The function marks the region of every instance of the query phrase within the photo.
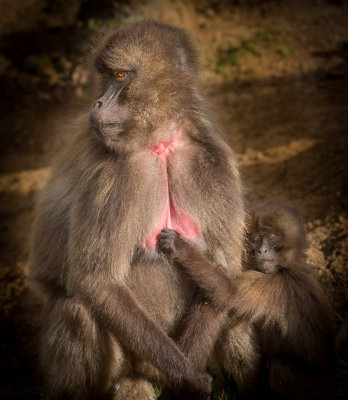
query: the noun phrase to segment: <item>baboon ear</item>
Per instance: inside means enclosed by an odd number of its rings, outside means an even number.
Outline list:
[[[196,49],[194,45],[191,41],[189,37],[185,36],[181,44],[177,48],[177,52],[178,68],[185,71],[190,70],[197,74],[198,66],[198,57]]]
[[[188,62],[186,50],[181,47],[178,50],[179,55],[178,59],[179,63],[179,68],[183,70],[186,70],[188,66]]]

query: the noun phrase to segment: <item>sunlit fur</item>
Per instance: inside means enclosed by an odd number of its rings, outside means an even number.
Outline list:
[[[197,76],[198,67],[196,50],[190,38],[183,30],[158,23],[149,22],[130,24],[118,32],[107,35],[103,40],[102,47],[96,49],[96,68],[103,75],[104,79],[108,79],[112,71],[135,71],[137,77],[126,90],[125,99],[131,118],[128,122],[126,140],[122,142],[122,146],[143,146],[153,141],[153,131],[170,118],[172,120],[179,119],[182,123],[186,118],[194,124],[202,122],[202,101],[199,91]]]
[[[331,314],[327,301],[311,269],[305,262],[305,251],[306,245],[303,224],[298,213],[293,207],[277,202],[271,202],[257,208],[251,214],[246,237],[263,233],[277,233],[281,235],[278,261],[272,273],[260,273],[265,269],[258,264],[252,252],[246,252],[246,271],[241,275],[231,279],[220,266],[214,265],[173,231],[169,230],[163,231],[160,237],[160,244],[162,251],[167,252],[179,268],[183,268],[201,290],[212,308],[216,309],[218,321],[229,312],[230,323],[248,323],[256,334],[263,360],[263,367],[272,395],[280,399],[324,399],[327,394],[333,356]],[[190,347],[195,348],[197,337],[192,336]],[[241,361],[249,361],[249,354],[241,355]],[[210,349],[205,350],[205,357],[209,356]],[[215,328],[224,326],[215,322]],[[254,364],[260,362],[256,356]],[[216,331],[211,335],[216,338]],[[202,353],[199,358],[204,359]]]
[[[81,125],[77,132],[70,132],[71,140],[56,166],[39,202],[31,250],[31,278],[39,287],[39,292],[46,295],[41,342],[42,370],[47,379],[47,389],[51,398],[68,397],[75,399],[98,398],[108,394],[114,384],[121,383],[114,398],[132,400],[148,392],[150,385],[143,379],[137,379],[137,363],[150,362],[174,390],[204,399],[210,391],[210,380],[187,356],[173,340],[195,295],[195,288],[190,280],[155,249],[142,248],[143,239],[149,235],[161,214],[168,195],[168,188],[163,186],[161,162],[146,146],[166,139],[182,127],[184,131],[179,147],[167,157],[167,171],[171,194],[177,203],[195,222],[201,234],[195,245],[203,249],[209,259],[225,268],[229,276],[240,275],[244,225],[244,211],[237,165],[232,151],[218,136],[214,125],[207,116],[200,94],[197,78],[196,53],[187,34],[181,30],[153,22],[140,22],[124,27],[118,32],[107,36],[96,49],[96,63],[106,87],[115,77],[112,71],[134,69],[135,77],[118,101],[129,111],[124,131],[114,136],[98,136],[93,128]],[[201,302],[191,318],[208,326],[211,313],[206,313]],[[239,341],[235,340],[233,348],[226,342],[225,356],[230,360]],[[133,380],[134,393],[129,392]],[[244,337],[249,333],[236,332]]]

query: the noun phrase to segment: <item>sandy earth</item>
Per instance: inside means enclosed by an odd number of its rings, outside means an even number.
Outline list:
[[[244,8],[222,8],[217,5],[206,8],[203,2],[198,6],[177,1],[155,1],[134,7],[115,8],[116,15],[128,15],[129,19],[154,18],[190,29],[197,42],[202,62],[201,79],[214,116],[238,156],[247,202],[251,204],[275,197],[285,199],[300,208],[305,221],[309,244],[308,261],[316,271],[333,306],[336,329],[340,329],[347,317],[348,247],[347,182],[348,112],[348,5],[344,2],[312,1],[305,7],[296,7],[296,2],[263,2],[262,7]],[[1,367],[0,398],[45,398],[41,380],[36,371],[35,340],[39,310],[37,303],[30,295],[26,278],[28,271],[28,244],[33,220],[35,200],[48,177],[53,160],[69,135],[69,125],[91,100],[89,76],[85,68],[78,63],[88,43],[85,37],[94,37],[100,21],[88,19],[88,31],[77,24],[76,30],[52,32],[46,37],[36,33],[3,37],[0,42],[0,80],[3,93],[0,103],[1,137],[0,214],[0,243]],[[348,355],[344,333],[338,353],[338,367],[335,380],[333,399],[346,398],[348,391]]]

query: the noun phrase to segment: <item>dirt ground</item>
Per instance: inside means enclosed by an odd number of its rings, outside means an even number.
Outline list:
[[[71,124],[79,116],[84,116],[93,98],[93,81],[81,59],[103,23],[114,25],[144,18],[152,18],[187,28],[195,38],[201,55],[201,80],[214,116],[238,157],[248,205],[273,198],[281,198],[299,207],[305,221],[309,244],[308,261],[316,271],[332,304],[337,332],[347,321],[348,199],[348,157],[348,4],[344,1],[263,1],[251,7],[248,1],[241,1],[239,6],[211,1],[193,3],[178,1],[160,0],[112,6],[102,12],[88,9],[76,15],[75,22],[66,27],[46,27],[0,35],[0,83],[2,90],[0,101],[1,149],[0,200],[0,299],[1,365],[0,398],[45,398],[45,391],[38,373],[35,340],[38,327],[39,306],[30,293],[27,281],[29,241],[37,195],[46,182],[56,155],[64,146]],[[333,399],[348,398],[348,364],[347,337],[341,329]]]

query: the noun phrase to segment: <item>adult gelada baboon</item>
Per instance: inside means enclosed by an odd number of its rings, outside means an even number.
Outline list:
[[[153,389],[145,378],[136,375],[136,364],[141,361],[150,362],[166,379],[168,385],[189,398],[205,398],[210,391],[210,378],[196,367],[172,339],[195,295],[193,284],[157,250],[157,235],[166,227],[174,229],[204,252],[208,259],[223,266],[231,277],[239,273],[244,225],[244,212],[236,163],[232,151],[218,136],[204,109],[197,80],[196,52],[187,34],[180,29],[153,22],[138,22],[125,27],[102,40],[96,51],[96,67],[101,77],[103,93],[90,112],[90,125],[80,129],[55,169],[39,204],[31,255],[31,276],[46,296],[41,343],[42,366],[51,397],[99,398],[117,383],[116,398],[138,399],[154,397]],[[193,321],[208,324],[209,312],[196,299]],[[229,361],[237,357],[239,340],[225,353]],[[253,354],[247,331],[240,330],[232,336],[241,335]],[[237,365],[232,361],[224,364],[232,368]]]
[[[167,229],[163,230],[159,237],[159,246],[179,268],[184,268],[196,285],[202,289],[207,300],[216,311],[216,315],[226,315],[226,310],[230,311],[230,318],[241,321],[248,321],[254,325],[263,359],[265,379],[269,384],[257,386],[257,397],[260,397],[260,390],[264,385],[267,392],[267,398],[286,399],[325,399],[328,393],[330,372],[333,361],[333,346],[331,312],[326,299],[311,269],[305,262],[305,254],[306,244],[303,224],[296,209],[281,202],[273,201],[256,208],[251,215],[246,236],[245,272],[232,280],[221,267],[213,264],[174,231]],[[200,344],[199,334],[190,338],[190,348]],[[202,353],[200,357],[206,357],[210,354]]]

